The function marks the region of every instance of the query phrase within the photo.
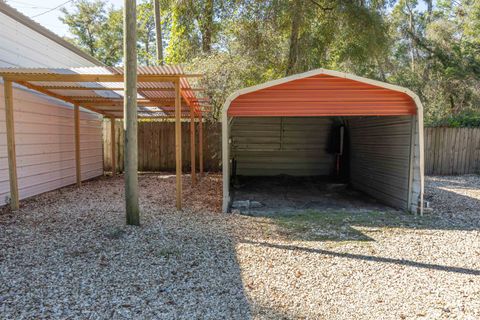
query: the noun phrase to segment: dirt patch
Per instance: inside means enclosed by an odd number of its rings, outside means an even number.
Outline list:
[[[365,194],[350,188],[344,183],[323,177],[298,177],[286,176],[258,177],[237,177],[232,192],[233,203],[232,208],[238,210],[244,214],[263,216],[301,213],[305,211],[354,211],[361,212],[394,210],[378,202],[374,199]]]

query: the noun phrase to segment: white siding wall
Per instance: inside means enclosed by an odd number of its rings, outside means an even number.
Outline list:
[[[4,14],[0,13],[0,67],[75,67],[94,66],[93,63],[71,51],[50,39]]]
[[[17,86],[14,90],[14,113],[18,179],[20,200],[28,197],[75,183],[74,134],[73,108],[59,101]],[[92,62],[32,29],[0,12],[0,67],[49,67],[54,68],[95,66]],[[101,116],[82,109],[81,116],[81,152],[82,180],[89,179],[103,174]],[[9,187],[8,166],[6,138],[3,82],[0,78],[0,205],[5,204],[10,192]]]
[[[19,89],[14,89],[14,111],[18,177],[20,200],[28,197],[75,183],[75,174],[73,110],[68,107],[60,107],[51,99]],[[103,174],[102,143],[102,130],[100,117],[92,113],[82,110],[81,115],[81,167],[83,180],[95,177]],[[0,205],[4,205],[9,194],[8,162],[7,153],[3,85],[0,85]]]

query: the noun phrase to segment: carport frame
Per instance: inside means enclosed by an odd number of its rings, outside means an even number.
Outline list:
[[[254,86],[241,89],[235,92],[228,97],[223,105],[221,118],[222,126],[222,161],[223,183],[223,202],[222,206],[223,212],[227,212],[230,204],[230,146],[231,142],[229,129],[232,120],[228,116],[228,110],[232,102],[239,96],[292,81],[318,75],[327,75],[356,81],[407,94],[415,103],[417,114],[413,116],[413,120],[417,127],[412,126],[412,133],[418,130],[419,160],[420,185],[418,211],[423,215],[424,203],[424,141],[423,106],[418,96],[409,89],[379,81],[357,76],[352,74],[320,68],[306,72],[271,81]],[[413,184],[414,168],[414,151],[415,146],[411,144],[411,153],[409,167],[409,177],[408,206],[411,207],[411,196]]]
[[[13,82],[17,84],[73,105],[74,109],[74,139],[75,151],[76,183],[79,188],[81,184],[80,149],[80,115],[79,108],[81,107],[109,118],[111,122],[111,133],[114,133],[115,119],[120,118],[110,112],[101,110],[100,106],[111,105],[123,109],[123,98],[90,97],[88,98],[63,95],[50,91],[62,89],[69,90],[88,90],[83,86],[59,86],[58,83],[111,82],[116,82],[120,83],[124,81],[124,74],[84,73],[65,74],[53,69],[34,68],[30,69],[20,68],[0,69],[0,75],[4,81],[6,128],[9,178],[10,182],[10,205],[12,210],[19,210],[19,193],[16,161],[14,117]],[[161,106],[162,111],[168,116],[173,110],[175,116],[176,130],[175,142],[176,146],[176,206],[178,210],[182,210],[181,159],[181,119],[184,115],[182,108],[182,100],[186,102],[190,112],[192,148],[195,143],[195,128],[194,124],[196,115],[202,121],[203,110],[196,96],[188,96],[182,88],[181,81],[187,78],[200,78],[202,74],[145,74],[137,71],[137,82],[171,82],[174,86],[175,96],[174,100],[158,99],[137,99],[138,105],[146,105]],[[199,128],[199,147],[203,148],[203,125],[200,121]],[[195,159],[193,159],[191,169],[193,185],[196,180],[196,174]],[[200,174],[203,175],[203,152],[199,150]],[[51,82],[57,84],[56,86],[31,84],[36,81],[45,82]],[[95,87],[92,90],[115,90],[111,88]],[[169,88],[153,88],[157,91],[173,91]],[[112,160],[115,156],[115,148],[112,144]],[[116,170],[114,161],[111,174],[114,175]],[[195,152],[191,152],[191,157],[195,158]],[[130,150],[130,152],[137,152],[137,150]],[[121,90],[126,90],[122,86]]]

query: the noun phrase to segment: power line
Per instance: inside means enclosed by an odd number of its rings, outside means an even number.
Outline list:
[[[60,8],[61,7],[73,1],[74,0],[69,0],[53,8],[36,15],[30,17],[30,18],[34,18],[45,14]]]
[[[20,1],[12,0],[7,0],[5,1],[7,4],[16,3],[15,7],[21,6],[21,8],[36,9],[45,9],[49,10],[52,8],[50,7],[44,7],[38,6],[32,3]]]

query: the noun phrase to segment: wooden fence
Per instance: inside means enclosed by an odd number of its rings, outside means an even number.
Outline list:
[[[166,121],[164,122],[139,122],[138,127],[138,163],[139,171],[175,171],[175,131],[174,122]],[[221,167],[221,123],[204,123],[204,148],[203,152],[204,156],[204,171],[219,171]],[[183,169],[187,173],[190,168],[190,123],[182,123],[182,141]],[[122,121],[117,120],[116,125],[116,160],[118,170],[123,172],[124,164],[123,144],[124,138]],[[111,170],[111,155],[110,121],[105,121],[103,126],[104,148],[104,167],[106,171]],[[198,123],[196,126],[197,166],[198,171]]]
[[[425,175],[449,175],[475,173],[480,173],[480,128],[425,128]],[[140,122],[138,129],[139,171],[175,171],[174,122]],[[204,165],[205,171],[219,171],[221,167],[221,123],[205,123],[204,128]],[[188,172],[190,168],[190,144],[189,123],[182,123],[182,135],[183,169]],[[104,146],[104,166],[107,171],[111,169],[110,140],[110,121],[105,121],[103,126]],[[119,170],[123,172],[123,130],[122,121],[116,121],[117,165]],[[198,123],[197,125],[197,140],[198,138]]]
[[[453,175],[475,173],[480,173],[480,128],[425,128],[425,174],[430,175]]]

